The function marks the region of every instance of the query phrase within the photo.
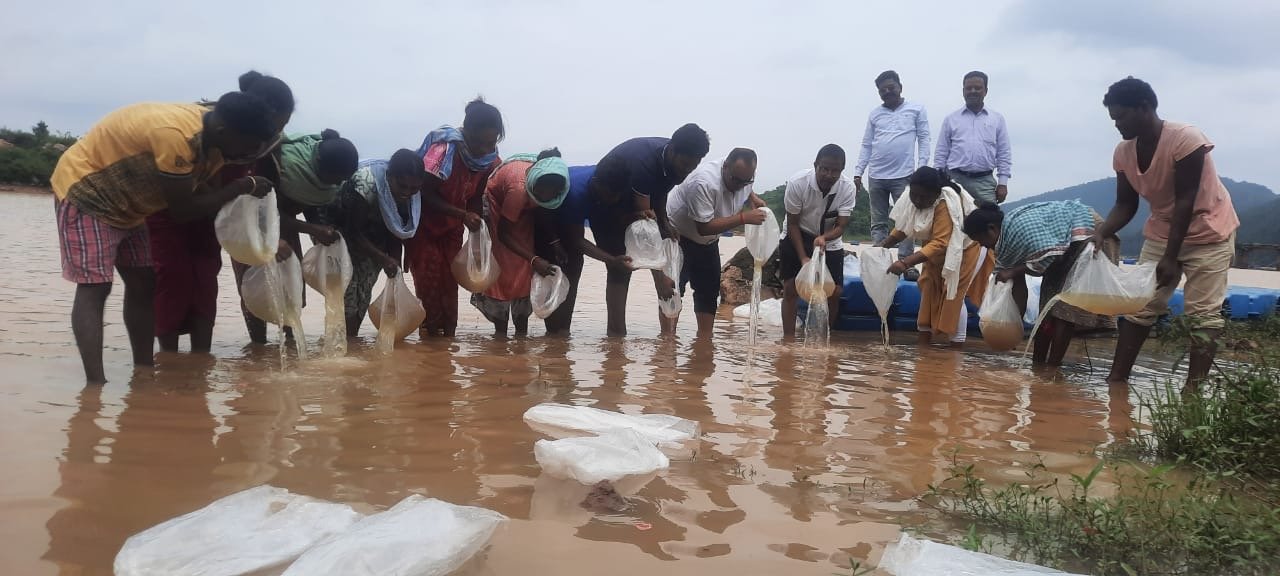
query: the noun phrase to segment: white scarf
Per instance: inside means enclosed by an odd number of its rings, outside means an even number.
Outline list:
[[[923,245],[932,239],[934,210],[937,202],[945,202],[953,227],[952,233],[947,246],[942,274],[946,288],[946,299],[950,300],[955,298],[957,293],[964,249],[974,243],[963,232],[963,219],[977,207],[970,194],[957,184],[958,190],[944,185],[937,201],[927,209],[919,209],[911,202],[906,194],[894,205],[890,215],[897,229],[906,233],[909,238]]]

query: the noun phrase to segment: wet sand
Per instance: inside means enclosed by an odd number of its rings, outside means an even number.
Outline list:
[[[73,286],[61,280],[51,197],[0,193],[0,253],[9,269],[0,279],[0,357],[5,374],[0,405],[0,566],[7,575],[109,575],[115,553],[127,536],[236,491],[266,483],[316,497],[383,509],[413,492],[499,511],[512,519],[470,571],[477,574],[829,574],[847,566],[849,556],[872,564],[903,527],[917,527],[935,515],[914,499],[946,474],[954,450],[978,462],[981,474],[998,482],[1018,481],[1039,456],[1051,471],[1081,473],[1093,466],[1092,450],[1128,430],[1133,407],[1127,394],[1112,396],[1101,382],[1113,343],[1105,338],[1078,345],[1063,372],[1033,373],[1015,355],[989,353],[976,341],[965,354],[942,348],[918,351],[912,334],[897,333],[887,349],[876,334],[834,334],[828,349],[779,344],[781,329],[764,327],[756,350],[746,349],[746,325],[722,307],[713,343],[695,340],[692,306],[687,305],[675,339],[659,339],[653,283],[645,272],[632,280],[628,339],[604,337],[603,266],[588,262],[572,339],[546,339],[539,321],[528,339],[494,340],[491,326],[463,299],[458,339],[403,343],[389,359],[373,354],[374,331],[367,321],[348,358],[313,361],[281,374],[275,344],[253,350],[247,343],[229,266],[224,266],[214,357],[159,356],[156,370],[133,374],[120,313],[120,285],[107,303],[107,386],[86,388],[68,323]],[[539,437],[520,420],[525,409],[547,400],[628,412],[667,413],[701,422],[704,439],[692,461],[680,461],[629,499],[630,509],[618,514],[596,514],[577,505],[581,489],[540,476],[532,445]],[[1169,363],[1143,360],[1139,393],[1161,382]],[[313,291],[305,319],[309,334],[321,334],[323,306]],[[936,523],[926,533],[938,537],[960,535]]]

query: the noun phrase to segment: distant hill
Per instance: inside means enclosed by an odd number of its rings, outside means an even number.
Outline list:
[[[844,235],[844,241],[867,241],[870,237],[870,207],[868,195],[865,191],[859,191],[856,196],[856,202],[855,207]],[[780,227],[784,225],[785,211],[783,200],[786,185],[780,185],[773,189],[759,194],[778,220]]]
[[[1280,221],[1280,197],[1265,186],[1223,178],[1242,223],[1238,235],[1238,242],[1269,243],[1280,244],[1280,226],[1275,224]],[[1115,202],[1116,180],[1112,177],[1045,193],[1006,204],[1007,209],[1034,202],[1053,201],[1076,199],[1098,211],[1104,218]],[[1136,255],[1142,246],[1142,227],[1150,214],[1149,205],[1141,200],[1138,211],[1133,220],[1119,234],[1123,253],[1128,256]]]

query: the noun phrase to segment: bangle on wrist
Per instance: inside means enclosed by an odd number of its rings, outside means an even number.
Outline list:
[[[745,213],[740,213],[740,223],[745,226],[746,222],[745,221]]]

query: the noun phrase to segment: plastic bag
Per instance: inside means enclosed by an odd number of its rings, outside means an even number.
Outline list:
[[[532,407],[524,413],[524,420],[534,430],[555,438],[566,438],[605,434],[611,431],[630,430],[637,432],[647,441],[657,445],[662,452],[670,457],[685,458],[690,457],[700,434],[700,427],[696,422],[669,415],[657,414],[630,415],[588,407],[549,403],[545,403]]]
[[[1024,334],[1023,316],[1014,298],[1012,282],[997,282],[995,276],[992,276],[979,311],[980,319],[980,327],[984,341],[994,350],[1001,351],[1012,350],[1022,342]]]
[[[288,576],[432,576],[449,574],[458,569],[485,547],[495,531],[507,518],[501,514],[482,508],[456,505],[414,494],[406,498],[387,511],[364,518],[344,533],[330,538],[306,551],[283,575]]]
[[[299,329],[301,325],[301,315],[304,284],[300,266],[296,255],[292,255],[284,262],[272,261],[265,265],[251,267],[244,274],[241,289],[241,296],[246,308],[256,317],[268,323]]]
[[[538,440],[534,449],[535,459],[546,473],[557,478],[573,480],[586,485],[592,485],[602,481],[616,482],[626,477],[648,475],[669,468],[669,458],[634,430],[619,430],[592,437],[575,437],[556,440]]]
[[[567,298],[570,288],[570,280],[564,272],[557,266],[552,266],[553,275],[544,277],[536,272],[532,274],[530,297],[534,314],[540,319],[544,319],[551,315]]]
[[[682,310],[682,297],[679,290],[679,286],[683,263],[683,253],[678,240],[674,239],[668,239],[663,242],[667,263],[663,270],[664,274],[676,283],[675,292],[671,298],[659,301],[660,312],[667,318],[678,318]]]
[[[352,276],[352,264],[345,240],[341,237],[331,245],[315,245],[308,250],[302,260],[302,271],[304,282],[324,296],[325,316],[325,325],[323,355],[329,357],[336,357],[345,355],[347,349],[346,330],[345,293]]]
[[[632,259],[631,265],[636,269],[650,269],[661,270],[667,263],[661,234],[657,221],[652,219],[641,219],[628,226],[624,234],[625,253]]]
[[[867,248],[861,250],[858,257],[860,269],[860,276],[865,289],[876,308],[883,322],[887,322],[887,318],[894,300],[899,283],[899,277],[887,271],[894,261],[897,253],[895,249],[881,248]]]
[[[1140,312],[1154,297],[1156,286],[1155,275],[1156,263],[1150,262],[1131,267],[1120,267],[1104,256],[1095,257],[1095,247],[1090,243],[1083,250],[1069,273],[1063,289],[1057,297],[1062,301],[1097,315],[1116,316]]]
[[[486,224],[482,220],[480,229],[473,232],[469,230],[466,240],[451,264],[452,274],[460,286],[472,293],[481,293],[488,289],[500,276],[501,270],[492,253],[492,240]]]
[[[368,316],[378,332],[378,347],[381,348],[403,339],[419,328],[426,317],[426,312],[420,301],[405,283],[403,271],[388,279],[381,294],[372,302],[368,310]],[[384,332],[384,319],[389,320],[386,324],[387,328]]]
[[[825,249],[815,247],[814,251],[809,262],[802,267],[795,279],[795,284],[799,297],[812,304],[814,300],[824,300],[832,295],[835,289],[835,284],[825,264]]]
[[[774,214],[768,207],[761,208],[766,214],[766,218],[763,224],[759,225],[748,224],[743,227],[748,249],[756,263],[762,264],[768,260],[778,248],[780,240],[780,230],[778,222]]]
[[[261,198],[245,194],[237,197],[223,206],[215,216],[215,230],[216,236],[223,249],[237,262],[253,266],[268,264],[273,261],[278,249],[279,237],[279,216],[274,189]]]
[[[968,551],[957,547],[914,538],[904,533],[898,543],[887,548],[878,567],[894,576],[1076,576],[1071,574],[1036,565],[1013,561],[982,553]]]
[[[350,507],[293,494],[283,489],[265,485],[249,489],[218,500],[201,509],[167,521],[132,536],[125,542],[114,561],[114,573],[119,576],[166,576],[174,574],[213,576],[228,576],[254,573],[286,564],[320,541],[347,530],[362,517]]]
[[[770,326],[782,326],[781,305],[781,299],[774,299],[765,299],[760,301],[759,308],[758,320],[765,325]],[[750,303],[738,306],[733,309],[733,317],[737,318],[748,319],[751,317]]]

